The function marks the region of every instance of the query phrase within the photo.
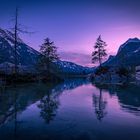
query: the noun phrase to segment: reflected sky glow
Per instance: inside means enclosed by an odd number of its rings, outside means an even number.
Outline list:
[[[8,87],[1,95],[0,110],[0,135],[1,139],[9,139],[14,140],[18,139],[22,140],[29,139],[38,139],[42,140],[47,139],[59,140],[57,139],[65,140],[65,139],[69,140],[73,139],[75,140],[83,138],[82,140],[93,140],[96,136],[96,139],[101,140],[105,139],[112,140],[118,140],[118,136],[120,140],[126,139],[131,140],[133,139],[138,140],[140,139],[139,131],[140,129],[140,97],[139,93],[140,87],[134,85],[127,87],[121,87],[117,86],[109,87],[104,86],[103,88],[94,85],[82,79],[77,79],[73,80],[68,80],[63,83],[48,86],[45,84],[31,84],[19,86],[15,88]],[[16,115],[16,118],[12,117]]]

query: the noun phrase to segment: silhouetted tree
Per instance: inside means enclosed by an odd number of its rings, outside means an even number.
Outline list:
[[[14,45],[15,51],[14,49],[15,56],[14,60],[15,58],[15,68],[14,71],[16,75],[17,73],[17,64],[18,66],[17,61],[18,61],[17,58],[17,44],[18,46],[17,42],[18,30],[18,8],[16,8],[15,19],[14,33]]]
[[[51,73],[50,72],[50,63],[56,60],[59,60],[59,57],[57,53],[57,47],[53,44],[55,43],[49,40],[51,39],[47,38],[43,41],[45,42],[40,46],[41,57],[40,55],[40,62],[41,68],[42,66],[45,71],[47,70],[47,74]]]
[[[95,114],[96,114],[98,120],[101,121],[107,113],[105,110],[106,108],[107,101],[104,101],[102,95],[102,89],[100,89],[100,93],[99,96],[98,96],[94,94],[93,97],[93,102],[95,110]]]
[[[17,75],[18,73],[18,63],[19,65],[18,59],[18,55],[17,50],[19,45],[18,41],[19,37],[19,33],[33,34],[31,33],[33,32],[29,32],[25,30],[24,31],[22,27],[21,26],[20,28],[21,24],[20,25],[18,19],[19,15],[19,11],[17,7],[16,8],[14,20],[14,26],[15,27],[11,28],[13,36],[14,36],[14,74]]]
[[[105,47],[107,46],[106,42],[104,42],[101,38],[101,34],[97,39],[97,40],[94,46],[94,51],[92,53],[92,63],[94,63],[98,61],[100,66],[101,66],[102,62],[103,58],[104,60],[104,57],[108,56],[107,55]]]
[[[59,104],[59,102],[58,98],[53,96],[53,94],[50,94],[53,92],[49,91],[48,91],[46,96],[40,100],[40,104],[38,106],[41,110],[40,114],[41,116],[45,121],[45,122],[49,124],[51,120],[52,121],[56,115]]]

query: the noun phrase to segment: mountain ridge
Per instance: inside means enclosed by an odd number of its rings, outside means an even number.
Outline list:
[[[140,39],[136,38],[132,38],[128,39],[125,43],[120,46],[116,55],[111,57],[111,60],[109,56],[108,60],[103,63],[103,65],[116,66],[124,65],[125,66],[136,66],[140,65]]]
[[[15,58],[14,56],[15,52],[14,47],[14,34],[11,32],[7,30],[0,29],[0,67],[1,69],[4,67],[8,68],[13,67],[14,62]],[[25,43],[18,37],[17,40],[17,49],[18,67],[19,67],[23,69],[26,69],[27,72],[29,68],[31,72],[34,69],[30,67],[35,67],[39,58],[40,54],[41,56],[40,52],[36,51],[36,50],[29,46]],[[53,62],[53,68],[55,63],[55,69],[59,69],[59,73],[60,71],[60,66],[61,68],[61,73],[66,72],[64,73],[69,73],[82,74],[83,72],[88,73],[92,71],[92,68],[85,67],[74,63],[73,62],[63,61],[60,60],[60,61]],[[9,70],[9,74],[11,71],[13,70]]]
[[[7,30],[4,30],[0,29],[0,53],[1,51],[0,56],[0,63],[8,62],[13,63],[14,63],[14,58],[15,54],[14,49],[14,34],[11,32]],[[18,65],[34,65],[39,55],[39,52],[35,50],[26,44],[18,37],[17,40],[17,51]]]

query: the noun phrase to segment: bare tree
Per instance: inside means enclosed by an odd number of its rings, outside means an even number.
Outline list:
[[[12,32],[15,32],[13,33],[14,35],[14,62],[15,60],[14,64],[15,62],[14,66],[15,64],[14,71],[15,75],[19,74],[18,73],[18,58],[17,51],[18,45],[19,33],[22,33],[31,34],[35,32],[29,32],[23,29],[23,26],[22,28],[20,23],[19,25],[18,19],[19,15],[19,10],[17,6],[16,8],[14,22],[14,28],[12,28]]]
[[[17,73],[17,64],[18,66],[17,61],[17,37],[18,23],[18,8],[16,8],[15,19],[14,33],[14,40],[15,40],[14,44],[15,50],[14,49],[15,57],[15,71],[14,71],[16,75]]]

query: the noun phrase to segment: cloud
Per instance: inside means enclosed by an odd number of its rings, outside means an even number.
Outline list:
[[[98,65],[98,62],[94,64],[91,63],[91,55],[89,54],[80,53],[74,52],[61,52],[59,53],[61,60],[73,62],[80,65],[91,67]],[[114,53],[110,52],[108,53],[108,57],[107,57],[103,60],[106,61],[110,55],[114,55]]]
[[[70,52],[60,52],[60,56],[62,60],[69,61],[79,64],[85,66],[93,66],[91,62],[91,56],[87,54],[80,53]]]

